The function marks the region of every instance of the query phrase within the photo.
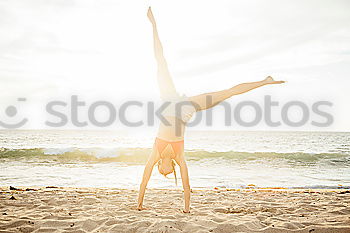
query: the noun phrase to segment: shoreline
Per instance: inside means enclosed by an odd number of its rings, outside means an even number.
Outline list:
[[[0,187],[0,232],[326,232],[350,232],[350,189],[300,189],[272,188],[224,189],[220,188],[210,189],[193,189],[191,196],[191,214],[182,214],[183,201],[181,189],[147,189],[144,205],[148,210],[136,211],[138,190],[133,189],[101,188],[48,187],[29,186],[25,187],[14,187],[22,190],[12,190],[8,187]]]
[[[350,191],[350,186],[339,186],[339,188],[327,188],[297,187],[296,188],[292,187],[260,187],[250,184],[245,187],[237,188],[216,187],[212,188],[191,188],[191,190],[196,191],[248,191],[246,192],[252,191],[256,191],[267,192],[271,191],[288,192],[300,192],[304,191],[321,192],[343,192]],[[46,189],[49,190],[53,190],[57,189],[62,190],[75,190],[79,189],[86,190],[90,189],[99,190],[112,190],[139,191],[135,188],[128,188],[106,187],[97,187],[81,186],[77,187],[69,186],[43,186],[33,185],[23,186],[0,186],[0,192],[13,191],[26,191],[26,189],[30,189],[29,191],[37,191]],[[147,190],[153,190],[157,191],[166,190],[182,190],[182,186],[178,185],[173,188],[147,188]]]

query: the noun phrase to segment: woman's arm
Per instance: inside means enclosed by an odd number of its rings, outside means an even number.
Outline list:
[[[184,192],[184,201],[185,207],[183,211],[185,213],[189,213],[190,211],[190,187],[188,171],[187,165],[185,160],[183,156],[181,156],[183,157],[177,160],[176,161],[180,167],[180,170],[182,181]]]
[[[154,165],[156,164],[159,159],[157,158],[157,154],[156,150],[153,149],[153,150],[148,160],[144,169],[144,171],[142,181],[140,185],[138,201],[138,205],[137,209],[140,210],[144,209],[142,208],[145,192],[148,182],[151,176]]]

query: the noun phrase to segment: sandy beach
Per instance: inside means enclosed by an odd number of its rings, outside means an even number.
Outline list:
[[[181,190],[167,190],[155,189],[147,190],[145,201],[146,210],[137,212],[136,207],[137,190],[127,190],[111,188],[97,188],[21,187],[11,191],[9,187],[2,187],[0,198],[0,232],[345,232],[350,232],[350,191],[343,189],[330,190],[282,189],[233,189],[193,190],[192,197],[192,207],[190,215],[181,212],[183,198]]]

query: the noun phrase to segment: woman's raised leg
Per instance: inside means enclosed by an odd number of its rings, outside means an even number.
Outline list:
[[[211,108],[225,100],[235,95],[237,95],[242,94],[262,86],[270,84],[280,84],[285,82],[283,81],[276,81],[271,77],[270,76],[265,79],[261,81],[256,82],[244,83],[240,84],[228,89],[220,91],[202,94],[200,95],[189,97],[189,100],[193,103],[196,108],[197,111],[205,110]]]
[[[166,60],[163,53],[163,47],[159,38],[158,32],[156,24],[151,8],[149,8],[147,16],[152,24],[153,28],[154,50],[154,52],[158,67],[157,78],[160,91],[161,99],[166,100],[178,97],[178,95],[174,84],[170,73],[168,67]]]

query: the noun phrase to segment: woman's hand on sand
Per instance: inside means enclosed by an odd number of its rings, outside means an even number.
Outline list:
[[[138,206],[137,209],[138,211],[147,210],[149,209],[144,207],[140,206],[142,207]]]
[[[276,81],[270,76],[269,76],[263,81],[267,84],[282,84],[286,82],[284,81]]]
[[[190,213],[190,210],[182,210],[183,213]]]

